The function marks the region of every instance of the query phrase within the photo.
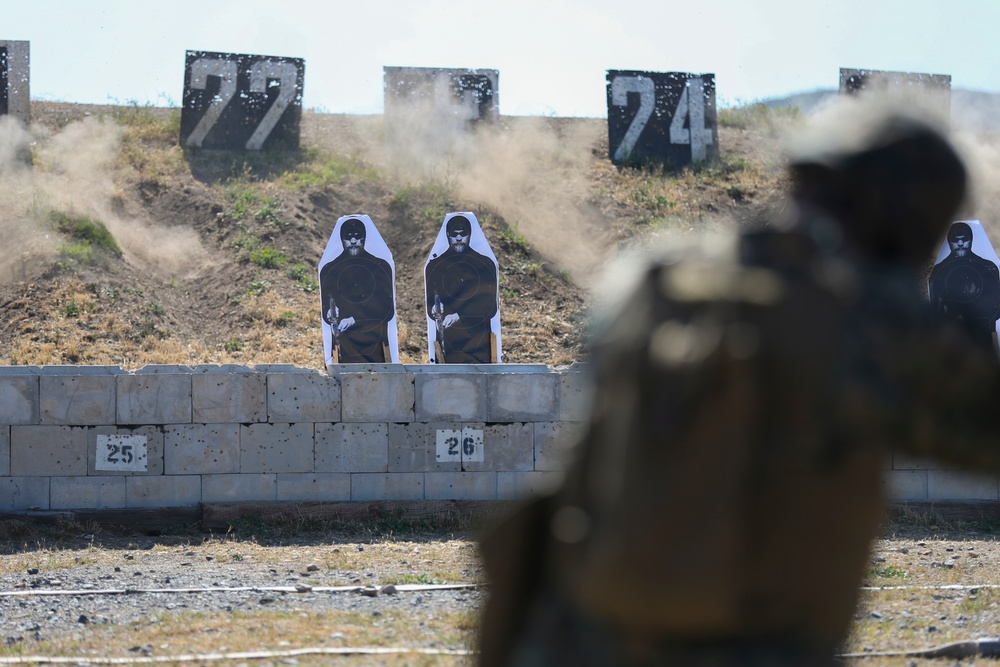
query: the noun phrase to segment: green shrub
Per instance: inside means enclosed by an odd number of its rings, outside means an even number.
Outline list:
[[[264,248],[259,248],[251,252],[250,257],[250,261],[254,264],[267,269],[278,269],[290,260],[283,252],[273,248],[266,247]]]
[[[83,215],[72,215],[57,211],[50,211],[50,219],[56,230],[71,237],[81,244],[109,252],[117,256],[121,256],[122,252],[116,241],[103,223]]]

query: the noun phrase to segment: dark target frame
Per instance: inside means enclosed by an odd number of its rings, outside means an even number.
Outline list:
[[[184,91],[181,117],[180,142],[183,147],[232,150],[259,150],[279,146],[296,149],[299,145],[305,66],[305,59],[271,56],[200,51],[187,51],[185,59]]]

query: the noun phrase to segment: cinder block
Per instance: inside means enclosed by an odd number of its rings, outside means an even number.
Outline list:
[[[44,375],[85,376],[103,376],[121,374],[128,374],[118,366],[88,366],[66,365],[45,365],[47,366],[23,367],[22,368],[30,369],[31,374]]]
[[[420,373],[414,374],[415,390],[415,420],[420,421],[450,420],[455,421],[486,421],[486,376],[472,373]]]
[[[558,411],[559,376],[553,373],[502,373],[488,376],[488,422],[551,421],[556,419]]]
[[[202,502],[274,502],[276,498],[276,474],[215,474],[202,476]]]
[[[10,375],[0,374],[0,424],[39,424],[39,377],[35,375]]]
[[[108,426],[101,426],[88,429],[87,434],[88,466],[88,475],[104,476],[126,475],[151,476],[162,475],[164,471],[164,433],[162,427],[154,426],[122,427]],[[108,438],[100,436],[121,436],[128,437],[132,436],[144,438],[145,454],[145,459],[135,465],[128,466],[127,473],[117,469],[103,470],[97,470],[98,443],[108,446]],[[106,460],[108,456],[106,451],[101,460]]]
[[[112,424],[116,422],[116,380],[114,375],[43,375],[39,377],[40,409],[40,421],[44,424],[89,425]]]
[[[379,472],[383,473],[388,471],[388,425],[384,423],[350,423],[326,424],[316,423],[315,428],[315,471],[320,472]]]
[[[886,496],[889,500],[898,501],[922,501],[928,499],[928,471],[889,471],[884,473],[883,480]]]
[[[534,428],[532,424],[519,423],[486,425],[483,429],[484,436],[482,461],[470,461],[465,457],[462,462],[462,470],[467,471],[530,471],[534,469]]]
[[[424,500],[424,473],[398,473],[378,474],[360,473],[351,475],[351,501],[399,500]]]
[[[314,458],[313,423],[302,423],[298,424],[254,424],[240,427],[240,473],[266,473],[270,472],[297,473],[313,472]]]
[[[5,425],[0,425],[0,477],[10,476],[10,427]]]
[[[134,374],[145,375],[150,374],[163,375],[182,374],[189,375],[193,372],[193,368],[189,365],[179,364],[148,364],[134,371]]]
[[[35,509],[46,510],[50,509],[49,504],[50,482],[49,477],[7,477],[0,477],[0,510],[28,510]]]
[[[1000,485],[996,474],[978,474],[966,472],[939,470],[931,470],[927,472],[928,486],[928,500],[987,500],[994,501],[1000,499]]]
[[[191,374],[147,372],[141,374],[137,371],[136,375],[115,375],[117,386],[117,423],[122,425],[175,424],[184,424],[192,422]]]
[[[576,445],[584,430],[586,425],[580,422],[536,422],[534,426],[534,469],[540,471],[559,471],[564,470],[568,467]]]
[[[15,476],[82,476],[87,474],[87,428],[81,427],[46,425],[16,425],[11,427],[10,441],[11,474]]]
[[[350,475],[346,473],[313,473],[301,474],[288,473],[277,475],[277,502],[320,502],[349,501],[351,497],[351,484]]]
[[[240,424],[183,424],[164,427],[164,471],[166,475],[239,473],[240,468]]]
[[[960,465],[928,457],[914,457],[897,451],[892,453],[892,469],[897,470],[955,470],[960,469]]]
[[[409,422],[414,420],[414,376],[410,373],[341,373],[339,376],[342,388],[342,422]]]
[[[589,373],[578,371],[567,371],[558,374],[559,378],[559,395],[557,421],[586,421],[590,418],[593,389],[592,379]]]
[[[126,507],[126,490],[125,477],[62,477],[56,476],[50,478],[50,509],[120,509]]]
[[[340,387],[336,379],[315,371],[302,371],[267,373],[267,405],[268,421],[275,423],[323,422],[337,422],[341,420]]]
[[[192,421],[196,423],[240,423],[263,422],[267,420],[266,394],[267,375],[250,371],[231,373],[216,371],[207,371],[192,375]]]
[[[493,472],[449,472],[445,473],[429,472],[425,474],[424,486],[425,500],[495,500],[497,496],[497,474]]]
[[[464,425],[471,428],[483,428],[483,424],[460,424],[440,422],[430,423],[415,422],[407,424],[388,424],[388,469],[390,473],[400,473],[434,471],[439,472],[460,472],[462,464],[460,456],[454,460],[438,461],[438,430],[461,431]],[[455,453],[461,452],[460,447]]]
[[[126,477],[126,507],[133,508],[188,507],[198,505],[202,499],[202,478],[198,475],[162,475],[155,477]]]
[[[549,471],[531,471],[527,472],[497,472],[497,500],[521,500],[545,495],[554,491],[560,484],[564,476],[563,472]]]

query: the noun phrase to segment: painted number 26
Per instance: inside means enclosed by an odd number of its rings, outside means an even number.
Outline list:
[[[670,144],[691,145],[691,159],[696,162],[704,160],[707,155],[707,147],[713,143],[713,131],[705,127],[705,116],[704,83],[702,78],[696,77],[687,80],[673,114],[669,130]],[[625,161],[632,153],[655,108],[655,87],[652,78],[640,76],[618,76],[613,79],[611,85],[612,103],[617,106],[628,106],[628,93],[639,94],[639,108],[614,154],[615,161]],[[684,127],[686,120],[688,128]]]

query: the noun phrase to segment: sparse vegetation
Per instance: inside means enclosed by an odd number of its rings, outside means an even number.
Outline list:
[[[61,233],[74,239],[76,243],[69,245],[84,246],[93,251],[105,252],[120,257],[123,253],[114,238],[108,230],[104,223],[84,215],[75,215],[53,210],[50,214],[50,220],[54,228]],[[87,256],[92,257],[93,252]]]
[[[265,269],[279,269],[290,260],[282,251],[269,247],[257,248],[250,253],[250,262]]]

